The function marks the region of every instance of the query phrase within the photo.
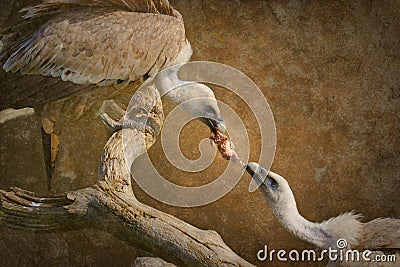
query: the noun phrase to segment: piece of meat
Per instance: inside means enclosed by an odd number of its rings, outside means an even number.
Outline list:
[[[245,164],[238,156],[234,149],[234,147],[233,143],[229,140],[227,136],[226,136],[217,129],[215,135],[211,135],[210,138],[217,146],[220,153],[221,153],[222,157],[228,160],[232,160],[234,162],[238,162],[243,166],[245,166]]]

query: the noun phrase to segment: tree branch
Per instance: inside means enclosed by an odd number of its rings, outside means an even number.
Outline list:
[[[90,187],[56,196],[42,196],[13,187],[9,193],[0,189],[0,220],[10,226],[25,229],[53,231],[68,230],[72,228],[87,227],[94,227],[104,229],[133,245],[139,246],[156,255],[180,265],[195,266],[253,266],[233,252],[223,241],[219,234],[210,230],[201,230],[168,214],[141,203],[136,198],[131,187],[130,168],[133,161],[147,151],[155,141],[162,125],[163,115],[160,97],[156,88],[152,87],[135,94],[135,100],[136,106],[132,107],[134,118],[148,117],[147,124],[153,131],[131,127],[125,127],[111,136],[104,148],[100,165],[100,182]]]

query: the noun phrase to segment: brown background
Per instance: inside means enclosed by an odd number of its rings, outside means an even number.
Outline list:
[[[256,82],[267,98],[275,117],[277,132],[277,150],[272,169],[287,178],[295,194],[300,212],[310,220],[321,221],[344,212],[353,210],[364,215],[365,222],[377,217],[400,217],[400,36],[400,1],[278,1],[170,1],[183,14],[188,36],[194,50],[193,60],[209,60],[223,63],[241,70]],[[155,201],[136,188],[136,193],[142,201],[178,217],[200,228],[216,230],[233,250],[253,264],[263,265],[256,261],[256,252],[267,244],[272,249],[306,249],[314,246],[298,240],[279,225],[259,191],[249,194],[247,190],[249,176],[245,174],[240,183],[222,199],[204,207],[188,209],[170,207]],[[89,265],[105,266],[112,265],[129,266],[136,256],[145,254],[106,233],[89,229],[64,233],[35,234],[1,228],[0,233],[0,266]],[[93,111],[85,113],[79,120],[68,120],[62,127],[60,152],[51,184],[51,192],[61,192],[85,187],[96,181],[99,154],[109,135]],[[9,122],[0,128],[2,139],[0,143],[1,161],[0,186],[4,188],[15,185],[31,190],[45,192],[47,188],[40,134],[40,120],[38,116]],[[160,172],[174,182],[187,185],[198,185],[211,181],[222,172],[227,163],[220,157],[204,172],[188,175],[170,166],[162,155],[162,146],[158,142],[149,152]],[[251,142],[251,160],[256,162],[259,152],[259,131],[254,118],[244,103],[225,89],[215,88],[216,97],[235,109],[247,126]],[[197,149],[198,142],[209,135],[207,128],[196,121],[183,130],[181,140],[183,153],[193,160],[200,155]],[[4,27],[16,22],[19,16],[16,11],[25,6],[39,1],[1,1],[0,6],[0,25]],[[2,92],[8,92],[3,79],[11,79],[2,73]]]

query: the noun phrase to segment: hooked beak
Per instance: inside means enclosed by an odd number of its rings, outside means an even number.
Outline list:
[[[249,162],[245,167],[246,171],[250,174],[256,183],[257,184],[255,188],[254,187],[251,183],[249,189],[250,193],[251,192],[255,191],[256,188],[261,186],[261,187],[265,186],[264,183],[267,177],[268,172],[257,163],[253,162]]]
[[[249,162],[249,163],[245,165],[245,168],[248,173],[252,176],[254,175],[257,170],[257,169],[259,166],[258,164],[253,162]]]
[[[224,134],[227,132],[225,123],[224,122],[222,119],[217,119],[205,118],[200,119],[208,126],[209,126],[210,130],[215,134],[216,134],[217,130],[223,134]]]

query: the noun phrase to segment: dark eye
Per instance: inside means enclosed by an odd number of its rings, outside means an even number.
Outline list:
[[[268,182],[270,186],[273,190],[277,189],[279,186],[278,182],[274,179],[269,177],[268,180]]]

